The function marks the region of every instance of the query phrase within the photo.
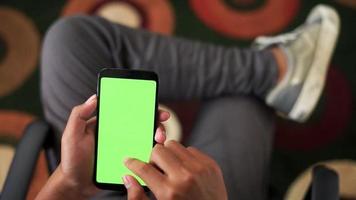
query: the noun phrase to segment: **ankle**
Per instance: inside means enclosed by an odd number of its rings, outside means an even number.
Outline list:
[[[287,71],[288,65],[287,57],[281,48],[277,47],[273,47],[271,50],[271,51],[274,56],[277,63],[278,71],[278,77],[277,82],[279,83],[285,76]]]

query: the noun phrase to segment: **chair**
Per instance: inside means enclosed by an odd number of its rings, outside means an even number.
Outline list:
[[[27,194],[33,173],[40,151],[44,148],[46,157],[48,170],[50,174],[55,170],[59,163],[59,157],[55,152],[55,142],[56,144],[54,133],[49,124],[44,121],[39,120],[32,123],[27,127],[21,140],[16,149],[15,155],[10,167],[7,177],[5,181],[3,190],[0,197],[0,200],[21,200],[25,199]],[[312,182],[308,192],[305,197],[305,200],[339,200],[339,182],[338,175],[335,171],[322,166],[316,166],[313,170]]]
[[[33,122],[27,126],[21,139],[16,148],[16,151],[10,167],[4,184],[2,193],[0,195],[0,200],[21,200],[25,199],[30,185],[35,167],[41,150],[44,148],[48,171],[50,175],[59,164],[59,156],[55,152],[54,145],[56,141],[55,140],[54,133],[51,128],[49,124],[43,121],[39,120]]]

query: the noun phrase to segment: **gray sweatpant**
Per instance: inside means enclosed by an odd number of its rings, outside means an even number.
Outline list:
[[[270,51],[260,51],[249,49],[230,48],[172,37],[167,37],[141,30],[136,30],[115,24],[98,17],[78,16],[60,19],[48,31],[44,41],[41,62],[41,93],[45,117],[54,126],[58,133],[62,132],[64,128],[72,107],[85,101],[88,97],[96,92],[97,73],[104,67],[118,67],[132,69],[154,70],[159,76],[160,80],[159,100],[178,100],[201,99],[204,103],[192,134],[186,145],[195,146],[211,156],[216,160],[222,169],[225,181],[230,199],[250,199],[254,200],[265,199],[267,190],[269,165],[271,153],[274,128],[274,116],[272,111],[259,101],[264,98],[267,92],[277,83],[277,65]],[[118,199],[117,194],[112,191],[97,197],[103,199]],[[58,140],[62,136],[58,134]]]

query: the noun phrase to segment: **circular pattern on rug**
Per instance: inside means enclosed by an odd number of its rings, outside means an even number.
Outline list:
[[[232,8],[233,9],[245,11],[243,10],[251,10],[256,9],[263,5],[265,2],[265,0],[223,0],[223,1],[226,5],[227,6]]]
[[[36,117],[32,116],[32,115],[21,112],[15,111],[10,111],[0,110],[0,143],[2,137],[10,137],[19,140],[28,124],[30,124]],[[39,159],[32,181],[30,185],[30,189],[28,193],[27,199],[34,199],[36,195],[44,185],[46,183],[48,176],[46,163],[44,153],[42,152]]]
[[[331,66],[328,75],[325,90],[325,104],[322,115],[318,121],[314,122],[308,122],[304,124],[300,124],[284,121],[286,120],[281,121],[277,124],[276,137],[276,146],[283,149],[294,150],[310,150],[319,148],[330,143],[343,134],[345,129],[350,122],[352,111],[352,99],[351,88],[341,72]]]
[[[104,0],[100,1],[94,0],[88,0],[84,1],[80,0],[72,0],[67,3],[64,9],[62,15],[67,16],[76,14],[81,13],[85,13],[99,15],[104,17],[114,22],[117,22],[134,27],[135,27],[139,24],[141,28],[145,28],[151,31],[163,34],[172,34],[174,30],[175,24],[175,18],[173,10],[170,4],[167,0],[149,0],[151,1],[143,0]]]
[[[246,5],[250,5],[255,3],[257,1],[255,0],[234,0],[234,2],[238,3],[236,4]]]
[[[110,2],[105,4],[96,10],[96,14],[116,23],[125,25],[129,27],[136,28],[143,27],[144,25],[141,12],[139,12],[137,8],[131,4],[126,2]]]
[[[356,162],[352,160],[333,160],[331,161],[327,161],[319,163],[317,165],[321,164],[326,166],[331,169],[335,170],[338,174],[339,178],[339,185],[340,197],[347,199],[356,199],[356,192],[355,188],[356,182]],[[303,200],[311,182],[312,170],[315,165],[314,165],[303,172],[291,185],[288,190],[284,199],[289,200]]]
[[[0,194],[3,187],[11,162],[15,152],[15,150],[12,146],[8,145],[3,145],[0,143],[0,181]]]
[[[1,37],[0,40],[0,63],[2,62],[6,55],[6,52],[7,48],[5,43],[2,39]]]
[[[6,7],[0,7],[0,37],[6,45],[6,52],[4,57],[0,63],[0,97],[8,94],[23,84],[27,77],[29,77],[36,67],[39,50],[40,38],[39,33],[32,21],[22,13],[16,10]]]
[[[343,5],[347,6],[351,8],[356,9],[356,0],[337,0],[335,1]]]
[[[27,125],[35,119],[35,117],[29,114],[24,113],[17,111],[11,111],[1,110],[0,113],[0,122],[1,120],[0,127],[0,137],[3,136],[8,136],[13,137],[17,139],[20,139]]]
[[[244,11],[236,10],[229,6],[222,0],[190,0],[190,5],[200,20],[206,25],[212,29],[226,36],[241,39],[252,39],[257,36],[276,33],[282,30],[292,21],[299,11],[300,4],[300,0],[291,0],[287,1],[283,0],[268,0],[260,7],[254,10]]]

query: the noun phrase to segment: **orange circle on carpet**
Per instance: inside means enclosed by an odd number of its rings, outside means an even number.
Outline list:
[[[190,4],[194,12],[203,23],[212,29],[226,36],[239,39],[252,39],[258,36],[276,33],[284,29],[294,18],[297,14],[300,6],[300,0],[268,0],[260,7],[258,9],[246,11],[242,11],[231,8],[222,0],[190,0]]]
[[[30,123],[36,119],[36,117],[22,112],[14,111],[8,111],[0,110],[0,137],[2,136],[15,138],[18,140],[20,139],[25,129]],[[37,166],[33,175],[32,181],[30,185],[30,188],[28,192],[27,199],[34,199],[37,194],[47,181],[48,177],[48,172],[46,164],[45,157],[43,152],[41,152],[39,159],[37,163]]]
[[[356,0],[337,0],[335,1],[345,6],[347,6],[351,8],[356,9]]]
[[[39,33],[32,21],[22,13],[11,8],[5,7],[0,7],[0,37],[6,47],[6,52],[0,63],[0,97],[7,95],[22,85],[25,80],[29,77],[36,67],[39,52],[40,38]]]
[[[143,0],[103,0],[99,1],[95,0],[88,0],[84,1],[80,0],[72,0],[67,3],[62,13],[63,16],[75,15],[80,13],[95,14],[102,7],[109,3],[118,2],[123,2],[132,6],[136,8],[138,13],[141,13],[141,19],[143,22],[142,27],[154,32],[165,34],[169,35],[173,33],[175,25],[175,17],[172,8],[170,4],[167,0],[149,0],[151,1]]]

